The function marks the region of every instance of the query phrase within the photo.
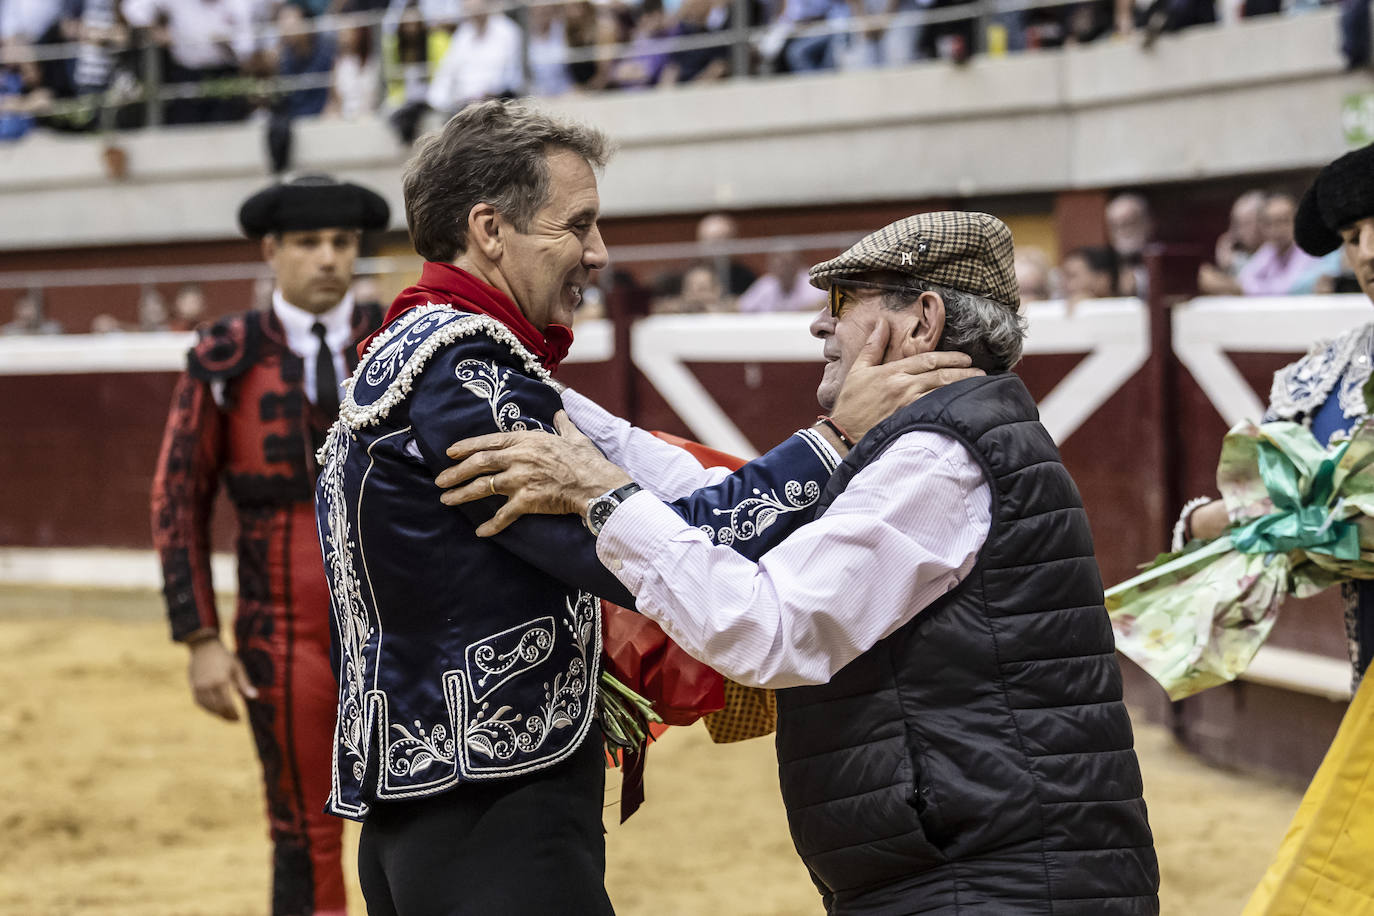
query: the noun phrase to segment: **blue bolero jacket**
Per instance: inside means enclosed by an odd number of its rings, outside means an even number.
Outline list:
[[[525,516],[494,538],[477,538],[474,529],[498,509],[502,496],[453,509],[440,503],[434,477],[451,463],[444,450],[456,440],[489,432],[542,429],[553,433],[553,416],[562,406],[558,388],[536,359],[496,320],[438,305],[408,311],[379,336],[355,371],[337,421],[321,451],[316,513],[331,592],[333,651],[340,681],[329,812],[361,821],[374,802],[436,794],[469,782],[526,775],[554,765],[574,752],[591,732],[601,653],[600,597],[633,607],[633,596],[596,560],[594,540],[577,516]],[[784,536],[834,471],[834,454],[802,432],[719,483],[670,505],[721,545],[757,557]],[[785,489],[807,495],[747,539],[734,532],[759,494]]]

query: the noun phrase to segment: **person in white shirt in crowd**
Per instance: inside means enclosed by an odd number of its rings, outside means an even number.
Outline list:
[[[63,0],[5,0],[0,5],[0,41],[21,39],[29,43],[38,43],[59,23],[63,9]]]
[[[151,30],[155,41],[167,47],[168,59],[163,81],[168,84],[203,84],[213,80],[237,76],[257,49],[253,4],[248,0],[123,0],[121,11],[129,26]],[[245,99],[208,94],[203,96],[172,99],[166,105],[164,117],[168,124],[195,123],[243,119],[249,111]]]
[[[770,253],[768,261],[768,271],[760,277],[741,294],[737,302],[737,310],[742,313],[808,311],[818,308],[824,302],[824,295],[809,284],[807,270],[796,250],[786,250]]]
[[[354,120],[376,110],[380,100],[380,70],[378,57],[374,48],[372,30],[365,25],[340,30],[326,114],[350,120]]]
[[[522,61],[522,33],[520,27],[504,13],[491,11],[491,0],[465,0],[466,16],[456,31],[429,87],[428,105],[437,111],[452,114],[473,101],[519,95],[524,85]]]
[[[531,73],[531,94],[542,97],[560,96],[572,89],[572,80],[568,65],[569,48],[566,31],[566,23],[560,7],[548,4],[529,6],[530,35],[529,40],[529,61]]]
[[[1026,246],[1017,251],[1014,262],[1014,269],[1022,303],[1052,299],[1051,267],[1048,256],[1043,249],[1033,246]]]
[[[706,535],[665,504],[660,484],[672,478],[680,495],[682,462],[574,392],[566,392],[558,433],[495,433],[455,443],[447,454],[460,463],[438,476],[448,506],[502,494],[509,499],[476,533],[489,537],[526,513],[579,514],[597,539],[597,555],[636,598],[636,606],[687,651],[742,684],[777,688],[777,743],[781,786],[795,845],[832,916],[892,914],[1025,913],[1075,909],[1113,916],[1158,915],[1158,869],[1092,540],[1082,503],[1023,383],[1009,370],[1020,358],[1025,333],[1014,276],[1010,230],[987,213],[922,213],[887,226],[809,272],[812,283],[828,292],[831,306],[811,323],[828,362],[816,396],[825,409],[862,388],[873,363],[947,350],[964,352],[987,375],[957,380],[902,407],[855,442],[835,428],[844,460],[821,492],[754,493],[731,512],[749,520],[730,538]],[[765,531],[755,522],[755,502],[771,511]]]

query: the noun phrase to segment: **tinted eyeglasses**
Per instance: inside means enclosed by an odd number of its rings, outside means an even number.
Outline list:
[[[840,320],[845,310],[854,302],[856,298],[851,291],[861,289],[876,289],[888,291],[911,293],[919,293],[920,290],[907,286],[860,281],[840,280],[832,280],[828,290],[830,315],[836,321]]]

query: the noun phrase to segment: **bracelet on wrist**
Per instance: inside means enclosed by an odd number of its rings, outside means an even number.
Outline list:
[[[817,424],[826,426],[835,434],[843,445],[848,449],[852,449],[856,446],[854,440],[829,416],[822,415],[817,417]]]

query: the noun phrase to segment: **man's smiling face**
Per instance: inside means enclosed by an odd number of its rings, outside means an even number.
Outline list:
[[[592,271],[606,266],[607,253],[598,228],[599,198],[595,175],[590,165],[580,156],[570,150],[555,150],[546,156],[550,182],[549,198],[523,233],[507,223],[500,269],[516,303],[534,326],[543,332],[551,324],[571,325],[585,285],[589,282]]]

